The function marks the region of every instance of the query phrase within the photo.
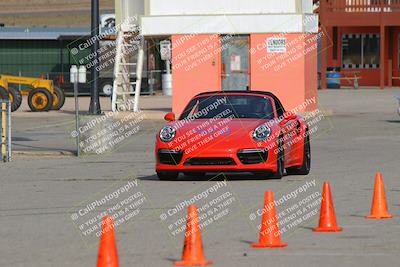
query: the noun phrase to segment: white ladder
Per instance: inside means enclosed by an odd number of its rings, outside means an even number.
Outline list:
[[[139,111],[139,99],[140,95],[143,66],[144,48],[144,40],[139,34],[139,28],[135,25],[126,25],[122,24],[118,31],[116,42],[116,50],[114,68],[114,73],[112,101],[112,111],[132,111],[136,112]],[[131,82],[131,76],[136,76],[136,82]]]

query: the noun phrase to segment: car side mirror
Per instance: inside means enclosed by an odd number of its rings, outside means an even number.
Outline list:
[[[284,119],[287,120],[293,120],[297,118],[297,117],[294,113],[290,112],[285,112],[284,115]]]
[[[167,113],[164,117],[164,120],[171,122],[171,121],[175,121],[175,114],[172,112]]]

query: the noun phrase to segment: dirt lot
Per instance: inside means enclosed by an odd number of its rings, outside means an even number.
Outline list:
[[[8,1],[2,0],[0,3],[0,23],[4,23],[7,26],[14,26],[23,27],[27,26],[32,27],[40,27],[44,26],[53,27],[84,27],[90,26],[90,9],[91,1],[72,0],[68,1],[54,0],[27,0],[23,1],[13,0]],[[101,13],[113,12],[114,8],[114,1],[110,0],[100,0],[100,7]]]

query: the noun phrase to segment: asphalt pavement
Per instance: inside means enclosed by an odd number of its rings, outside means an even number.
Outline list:
[[[327,90],[319,92],[319,103],[322,116],[316,124],[316,130],[311,138],[312,168],[309,176],[286,176],[279,180],[270,180],[243,174],[227,175],[216,173],[201,179],[181,177],[179,181],[158,181],[154,171],[154,136],[163,123],[161,115],[170,109],[170,98],[157,97],[148,99],[143,109],[152,114],[138,122],[140,129],[103,154],[90,154],[77,158],[72,155],[45,152],[75,151],[75,144],[71,134],[74,129],[72,101],[69,97],[65,111],[37,115],[22,111],[13,115],[13,148],[32,153],[15,155],[12,162],[0,164],[0,266],[96,266],[99,239],[88,228],[100,210],[119,211],[126,220],[118,220],[119,225],[115,228],[120,266],[172,266],[173,262],[181,258],[183,243],[183,233],[178,231],[184,223],[187,209],[180,204],[200,196],[199,205],[227,195],[231,201],[222,203],[228,209],[228,214],[215,214],[213,209],[203,211],[213,216],[213,221],[202,228],[202,237],[206,258],[214,261],[215,266],[398,266],[400,258],[400,118],[397,112],[398,103],[393,96],[399,89],[361,90]],[[339,233],[316,233],[311,230],[318,224],[319,214],[310,213],[319,209],[319,205],[306,205],[306,212],[293,221],[288,214],[281,217],[287,231],[280,236],[289,246],[279,249],[251,249],[249,243],[258,241],[259,233],[257,227],[260,217],[252,218],[263,205],[263,195],[266,190],[273,190],[276,199],[291,198],[276,208],[279,214],[315,194],[320,194],[323,181],[330,181],[338,223],[344,230]],[[370,212],[375,172],[382,172],[390,211],[395,217],[389,220],[368,220],[364,218]],[[114,204],[133,195],[143,202],[135,202],[140,213],[128,215],[129,211]],[[87,123],[94,118],[82,116]],[[83,116],[86,109],[84,99],[82,106]],[[101,203],[106,196],[112,200]]]

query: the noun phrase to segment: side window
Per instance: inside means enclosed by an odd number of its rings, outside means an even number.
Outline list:
[[[275,100],[275,105],[277,113],[278,118],[282,118],[284,113],[284,109],[280,102]]]
[[[195,105],[198,104],[198,100],[197,102],[196,99],[192,99],[194,100],[190,100],[192,101],[187,105],[179,118],[179,120],[181,120],[188,117],[191,112],[194,108]]]

